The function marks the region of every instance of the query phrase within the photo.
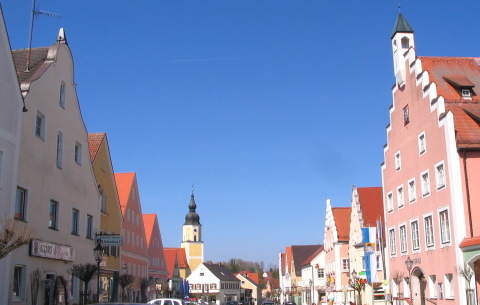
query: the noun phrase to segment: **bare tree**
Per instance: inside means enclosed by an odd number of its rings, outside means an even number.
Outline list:
[[[28,226],[24,225],[20,229],[14,219],[6,218],[0,218],[0,260],[6,256],[11,252],[20,247],[26,244],[28,244],[31,238],[31,231]]]
[[[130,274],[121,274],[119,278],[119,285],[121,286],[122,290],[122,302],[124,302],[126,301],[125,297],[126,297],[125,293],[125,289],[135,282],[135,276],[134,276]]]
[[[37,303],[38,295],[40,284],[41,277],[39,269],[38,268],[31,272],[31,287],[30,285],[31,293],[31,301],[32,305],[36,305]]]
[[[146,278],[141,278],[140,281],[141,279],[140,285],[141,289],[141,298],[140,302],[142,303],[146,303],[147,301],[147,290],[149,283],[148,279]]]
[[[400,298],[400,293],[401,295],[400,288],[400,283],[403,279],[405,276],[405,272],[403,271],[397,270],[393,270],[390,275],[393,281],[394,281],[398,288],[397,291],[397,299]]]
[[[474,274],[474,271],[469,267],[467,263],[464,263],[464,266],[458,266],[455,268],[457,273],[458,274],[462,276],[466,281],[469,289],[470,289],[470,286],[471,280]]]
[[[83,300],[84,304],[86,303],[87,299],[87,290],[88,284],[92,279],[96,273],[97,271],[97,267],[95,264],[87,263],[85,264],[79,264],[73,265],[71,269],[69,270],[70,274],[71,274],[83,281],[84,285],[84,296]]]

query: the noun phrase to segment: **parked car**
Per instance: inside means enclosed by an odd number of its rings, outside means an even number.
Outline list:
[[[236,301],[228,301],[227,300],[226,305],[238,305],[238,302]]]
[[[266,302],[262,302],[262,305],[274,305],[274,303],[269,301],[264,301]]]
[[[143,303],[137,303],[121,302],[120,303],[114,302],[109,302],[105,303],[95,303],[90,305],[146,305]]]
[[[186,305],[184,300],[180,299],[168,298],[158,298],[160,299],[155,299],[148,302],[147,304],[164,305]]]

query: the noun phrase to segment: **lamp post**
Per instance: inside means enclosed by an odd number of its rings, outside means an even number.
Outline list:
[[[94,256],[97,263],[97,274],[98,272],[97,281],[97,302],[101,301],[100,300],[100,263],[103,259],[104,252],[104,248],[102,247],[100,239],[99,239],[97,243],[97,246],[93,249],[94,253]]]
[[[413,266],[413,262],[408,255],[406,262],[405,260],[406,267],[408,271],[409,276],[408,281],[409,281],[410,299],[412,305],[413,303],[413,297],[411,285],[411,271]]]
[[[352,285],[354,290],[354,294],[355,304],[357,301],[356,293],[357,289],[356,291],[357,277],[357,273],[354,269],[351,274],[352,276],[353,285]]]

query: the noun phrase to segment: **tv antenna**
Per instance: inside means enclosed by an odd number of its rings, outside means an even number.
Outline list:
[[[27,60],[27,67],[26,71],[27,73],[30,69],[32,46],[33,34],[35,16],[36,17],[39,15],[43,15],[55,18],[61,18],[61,14],[54,13],[47,11],[39,10],[39,9],[36,5],[36,0],[32,0],[31,22],[30,26],[29,41],[29,50]]]

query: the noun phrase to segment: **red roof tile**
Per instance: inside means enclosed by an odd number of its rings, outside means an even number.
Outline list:
[[[480,236],[476,236],[471,238],[466,238],[460,243],[459,247],[462,248],[472,246],[480,246]]]
[[[332,208],[332,212],[336,227],[338,236],[338,241],[348,241],[349,239],[350,223],[351,212],[351,208],[349,207],[335,207],[337,208]]]
[[[149,248],[152,235],[154,228],[157,215],[155,214],[143,214],[143,220],[146,238],[146,243]]]
[[[118,193],[120,204],[122,211],[122,215],[124,215],[125,211],[126,205],[128,201],[135,177],[135,173],[115,173],[114,175]]]
[[[318,249],[307,258],[302,264],[302,266],[305,265],[310,264],[313,259],[321,253],[324,249],[324,245],[319,245]]]
[[[90,157],[92,163],[95,159],[96,155],[105,137],[106,133],[89,133],[88,136],[88,142]]]
[[[181,268],[188,268],[189,266],[186,257],[185,249],[183,248],[164,248],[165,258],[166,261],[169,278],[172,278],[174,269],[175,259],[176,257],[178,260],[178,267]]]
[[[376,226],[376,220],[383,218],[383,192],[382,187],[362,187],[357,189],[359,195],[359,199],[361,206],[362,214],[364,222],[364,226]]]

